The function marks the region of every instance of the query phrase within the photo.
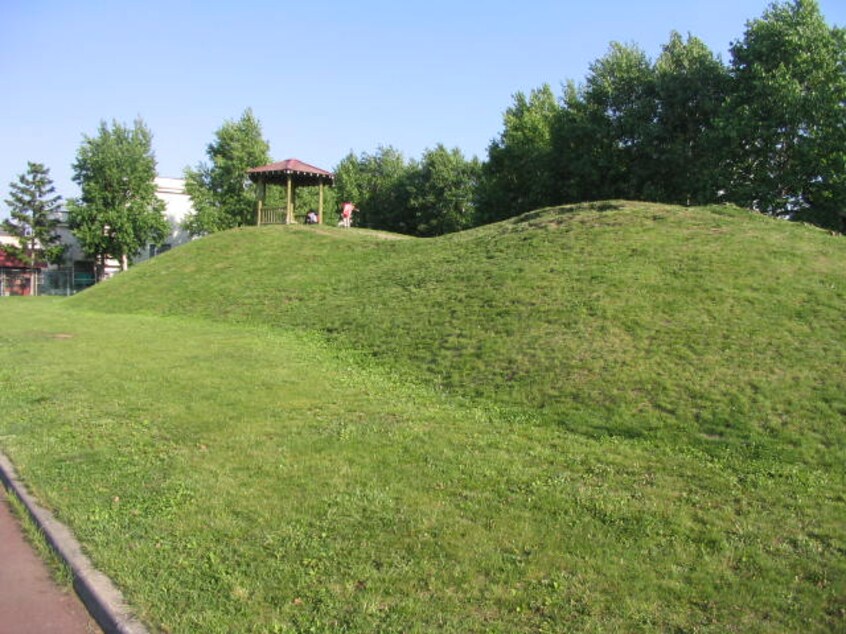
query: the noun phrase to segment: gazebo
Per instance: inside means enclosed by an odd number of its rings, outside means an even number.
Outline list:
[[[294,213],[295,191],[297,187],[308,186],[319,186],[318,223],[323,224],[323,201],[324,185],[332,186],[334,179],[334,174],[293,158],[259,167],[249,169],[246,174],[252,182],[257,184],[257,225],[268,224],[291,224],[295,222]],[[264,203],[267,185],[277,185],[287,187],[287,207],[265,207]]]

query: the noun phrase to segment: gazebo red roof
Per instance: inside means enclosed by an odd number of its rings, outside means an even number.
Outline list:
[[[254,182],[261,180],[271,182],[277,179],[282,180],[286,179],[290,174],[296,183],[307,184],[315,184],[319,182],[327,182],[331,184],[334,179],[334,174],[330,172],[303,162],[297,159],[293,158],[258,167],[252,168],[247,171],[248,177]]]

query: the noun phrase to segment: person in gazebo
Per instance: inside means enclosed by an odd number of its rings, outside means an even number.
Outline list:
[[[341,219],[341,226],[348,228],[351,226],[352,213],[359,210],[350,202],[345,202],[342,204]]]
[[[305,219],[306,224],[318,224],[318,216],[314,209],[310,209]]]

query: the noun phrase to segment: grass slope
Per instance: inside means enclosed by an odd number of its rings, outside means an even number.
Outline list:
[[[504,223],[435,240],[387,240],[380,233],[299,227],[248,229],[210,237],[173,251],[70,300],[2,302],[0,444],[41,499],[72,525],[96,562],[117,581],[153,628],[170,632],[284,632],[833,631],[846,619],[846,489],[844,479],[844,245],[827,233],[722,208],[697,210],[616,202],[601,206],[545,210]]]
[[[843,390],[846,338],[842,317],[846,303],[846,243],[824,232],[724,207],[697,209],[630,203],[544,210],[503,223],[434,240],[385,241],[376,234],[283,227],[251,229],[213,236],[171,253],[74,299],[74,305],[97,310],[191,315],[320,332],[415,376],[424,376],[455,392],[527,411],[576,431],[631,436],[672,437],[703,446],[740,445],[778,453],[784,459],[840,464],[846,461],[842,424],[846,409]]]

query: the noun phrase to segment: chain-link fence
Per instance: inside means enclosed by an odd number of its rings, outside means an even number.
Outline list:
[[[6,269],[0,270],[0,296],[21,295],[31,295],[33,283],[37,286],[37,274],[28,270]]]
[[[77,271],[70,269],[56,269],[35,271],[21,269],[17,270],[0,270],[0,296],[25,295],[72,295],[94,284],[95,280],[93,273]]]
[[[69,269],[52,269],[44,272],[42,278],[38,291],[38,295],[72,295],[91,286],[96,282],[93,274],[89,272],[82,272]]]

